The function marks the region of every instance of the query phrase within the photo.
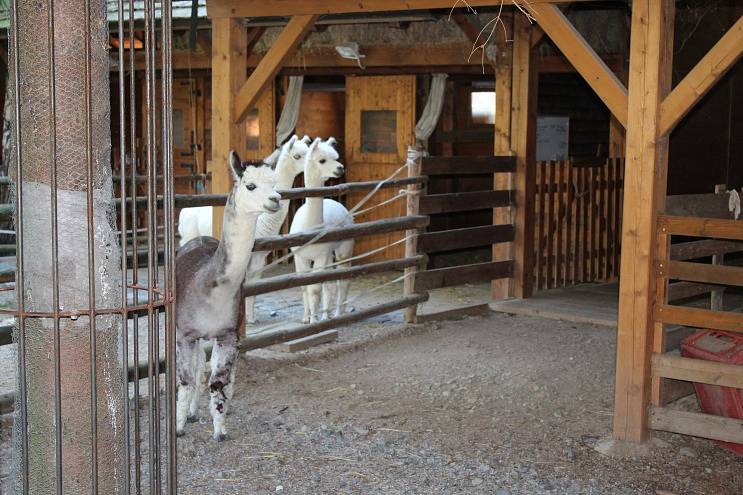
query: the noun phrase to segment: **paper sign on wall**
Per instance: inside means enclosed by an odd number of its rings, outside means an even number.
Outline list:
[[[563,160],[568,158],[569,142],[569,116],[537,116],[536,146],[536,158],[539,161],[554,160]]]

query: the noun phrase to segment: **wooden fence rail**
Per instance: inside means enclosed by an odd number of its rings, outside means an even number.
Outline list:
[[[535,264],[534,268],[535,288],[538,290],[569,286],[585,282],[605,282],[618,280],[619,272],[624,162],[622,158],[611,158],[601,163],[588,165],[578,165],[570,161],[555,161],[537,162],[536,168],[535,229]]]
[[[721,254],[739,251],[743,240],[743,222],[722,218],[685,217],[674,215],[659,215],[657,225],[657,238],[659,258],[656,263],[656,288],[653,312],[654,325],[651,356],[651,391],[648,423],[650,428],[730,442],[743,442],[743,420],[673,410],[662,407],[674,398],[671,385],[694,382],[733,387],[743,387],[743,367],[727,364],[687,358],[668,353],[676,346],[669,345],[668,328],[674,324],[693,329],[683,329],[686,335],[695,328],[705,328],[743,333],[743,314],[738,311],[722,311],[722,292],[717,304],[714,293],[727,286],[743,286],[743,267],[721,264],[717,258]],[[703,294],[711,291],[710,309],[672,304],[674,296]],[[714,239],[695,240],[671,245],[673,235],[697,237],[709,237]],[[717,214],[724,217],[726,213],[726,206],[718,208]],[[688,262],[696,258],[698,262]]]
[[[408,215],[421,214],[431,215],[514,206],[515,192],[508,190],[496,190],[455,192],[444,194],[430,194],[423,188],[408,196]],[[410,248],[416,252],[428,254],[453,250],[488,246],[513,241],[515,236],[514,226],[510,224],[498,225],[486,225],[430,232],[419,231],[415,241],[410,243]],[[418,271],[408,282],[406,295],[446,287],[483,282],[513,277],[513,260],[479,263]],[[409,175],[433,176],[486,175],[513,173],[516,168],[515,156],[458,156],[454,157],[424,157],[410,165]],[[415,313],[408,312],[408,321],[415,321]]]

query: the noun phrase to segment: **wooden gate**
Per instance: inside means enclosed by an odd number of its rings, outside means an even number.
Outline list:
[[[415,75],[348,77],[346,81],[346,118],[345,122],[346,160],[346,182],[358,182],[385,179],[406,163],[407,147],[414,142],[415,110]],[[358,216],[355,221],[363,222],[405,215],[406,202],[402,199]],[[401,233],[391,233],[357,240],[355,253],[364,253],[402,239]],[[399,259],[404,254],[404,245],[398,244],[371,256],[369,260]],[[398,192],[393,190],[378,191],[363,208],[378,204],[394,196]],[[363,193],[348,194],[348,207],[353,206],[364,197]],[[406,175],[404,169],[399,176]]]
[[[623,159],[617,158],[598,163],[578,164],[571,161],[554,161],[536,162],[535,211],[535,264],[534,268],[535,286],[536,290],[564,287],[586,282],[608,282],[618,280],[619,273],[624,165]]]

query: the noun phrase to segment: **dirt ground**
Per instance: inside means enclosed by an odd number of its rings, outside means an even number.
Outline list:
[[[406,327],[380,323],[366,342],[353,338],[291,357],[268,350],[250,352],[242,362],[228,425],[232,439],[218,444],[210,439],[210,421],[190,425],[179,443],[180,493],[189,494],[341,494],[654,494],[658,490],[679,494],[743,494],[743,460],[705,440],[660,433],[646,448],[630,452],[625,459],[598,452],[610,433],[614,368],[614,329],[529,317],[494,314],[484,317]],[[368,330],[368,324],[344,330],[344,334]],[[201,410],[203,418],[209,417],[205,398]]]
[[[463,320],[404,325],[400,311],[341,329],[339,341],[296,354],[286,354],[273,349],[254,350],[240,358],[235,396],[228,419],[229,441],[213,442],[206,396],[201,398],[201,423],[188,424],[186,435],[179,439],[179,494],[495,494],[671,494],[740,495],[743,491],[743,459],[706,440],[661,433],[642,448],[630,448],[625,456],[607,455],[606,445],[610,437],[614,378],[615,328],[498,313]],[[296,324],[302,308],[297,293],[287,292],[258,299],[260,330],[278,321]],[[487,300],[487,286],[465,286],[453,291],[434,291],[423,313]],[[9,472],[11,415],[0,416],[0,493],[6,493]],[[400,291],[398,283],[355,302],[358,307],[389,299]],[[395,275],[381,275],[351,289],[360,295]],[[675,407],[696,408],[691,396]]]

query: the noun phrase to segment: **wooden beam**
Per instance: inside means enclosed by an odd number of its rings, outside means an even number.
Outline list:
[[[650,411],[650,425],[653,429],[677,433],[727,442],[743,443],[743,420],[707,414],[697,413],[658,407],[653,407]]]
[[[623,214],[621,265],[617,344],[614,426],[614,436],[623,440],[642,441],[648,438],[648,424],[647,411],[651,388],[650,365],[654,328],[653,310],[655,295],[656,273],[654,260],[661,257],[656,252],[656,218],[665,208],[667,173],[668,139],[658,137],[659,108],[662,98],[669,92],[671,76],[674,0],[634,0],[632,6],[632,33],[630,51],[628,113],[624,206]]]
[[[727,72],[740,58],[743,54],[743,15],[738,20],[670,93],[663,101],[661,105],[661,112],[660,131],[662,135],[669,133],[680,121]]]
[[[653,374],[667,378],[735,388],[743,388],[743,366],[688,358],[666,354],[653,356],[652,364]]]
[[[232,182],[228,169],[228,157],[231,149],[240,150],[243,139],[239,127],[234,120],[234,97],[238,89],[245,79],[246,71],[246,32],[242,20],[226,19],[215,19],[212,23],[212,126],[211,194],[223,194],[229,192]],[[214,207],[213,212],[213,235],[217,238],[221,237],[223,207]]]
[[[209,18],[230,17],[255,17],[334,14],[355,13],[367,13],[389,11],[420,10],[431,9],[450,9],[457,6],[455,0],[368,0],[360,1],[338,0],[207,0],[207,14]],[[471,7],[490,6],[497,5],[498,1],[490,0],[468,0],[467,2]],[[527,3],[532,6],[549,3],[571,3],[577,0],[531,0]],[[504,5],[512,4],[514,0],[505,0]],[[457,4],[464,9],[465,3],[461,1]]]
[[[682,306],[675,306],[664,304],[660,304],[655,306],[654,315],[654,319],[659,322],[670,324],[687,326],[701,328],[712,328],[722,330],[727,330],[733,332],[743,332],[743,318],[740,313],[729,311],[713,311],[704,309]]]
[[[246,49],[246,54],[250,57],[253,52],[256,45],[265,32],[266,28],[264,27],[256,27],[248,30]]]
[[[365,67],[392,67],[462,65],[480,66],[480,56],[475,56],[468,62],[467,58],[471,49],[469,44],[458,42],[436,45],[430,49],[424,49],[414,46],[410,47],[391,45],[366,45],[362,47],[362,52],[365,57],[363,61]],[[285,60],[282,66],[303,68],[314,67],[359,67],[355,60],[341,58],[333,47],[329,46],[310,47],[302,53],[291,53]],[[261,59],[261,54],[251,54],[248,59],[248,67],[253,67],[258,65]]]
[[[533,5],[534,16],[542,29],[559,48],[623,126],[627,127],[627,119],[628,97],[627,89],[601,58],[596,53],[560,10],[556,5]]]
[[[513,60],[511,94],[511,124],[510,129],[511,147],[517,158],[517,170],[513,175],[516,205],[513,209],[513,220],[516,230],[512,253],[514,263],[512,296],[519,298],[529,298],[533,291],[534,225],[534,213],[536,150],[536,105],[538,86],[530,39],[530,24],[524,15],[515,15],[514,21]]]
[[[513,43],[509,42],[503,34],[498,34],[496,38],[495,86],[496,100],[494,131],[494,155],[505,155],[512,154],[511,137],[512,103],[513,63]],[[513,296],[514,283],[512,278],[505,278],[491,281],[491,297],[495,300],[503,299]],[[492,244],[492,260],[497,262],[512,259],[513,255],[513,242]],[[514,207],[493,208],[493,225],[504,225],[513,223]],[[493,190],[510,190],[514,188],[514,174],[495,173],[493,181]],[[503,21],[508,31],[513,32],[513,17],[510,12],[503,15]]]
[[[677,216],[661,215],[658,219],[658,224],[659,228],[664,229],[671,235],[681,235],[693,237],[707,237],[739,241],[743,241],[743,228],[741,228],[741,221],[735,220],[704,218],[681,217]]]
[[[235,99],[235,113],[237,122],[243,121],[249,111],[256,102],[264,89],[269,85],[280,69],[284,62],[301,42],[316,20],[317,15],[299,15],[292,17],[275,42],[245,83],[241,87]]]

